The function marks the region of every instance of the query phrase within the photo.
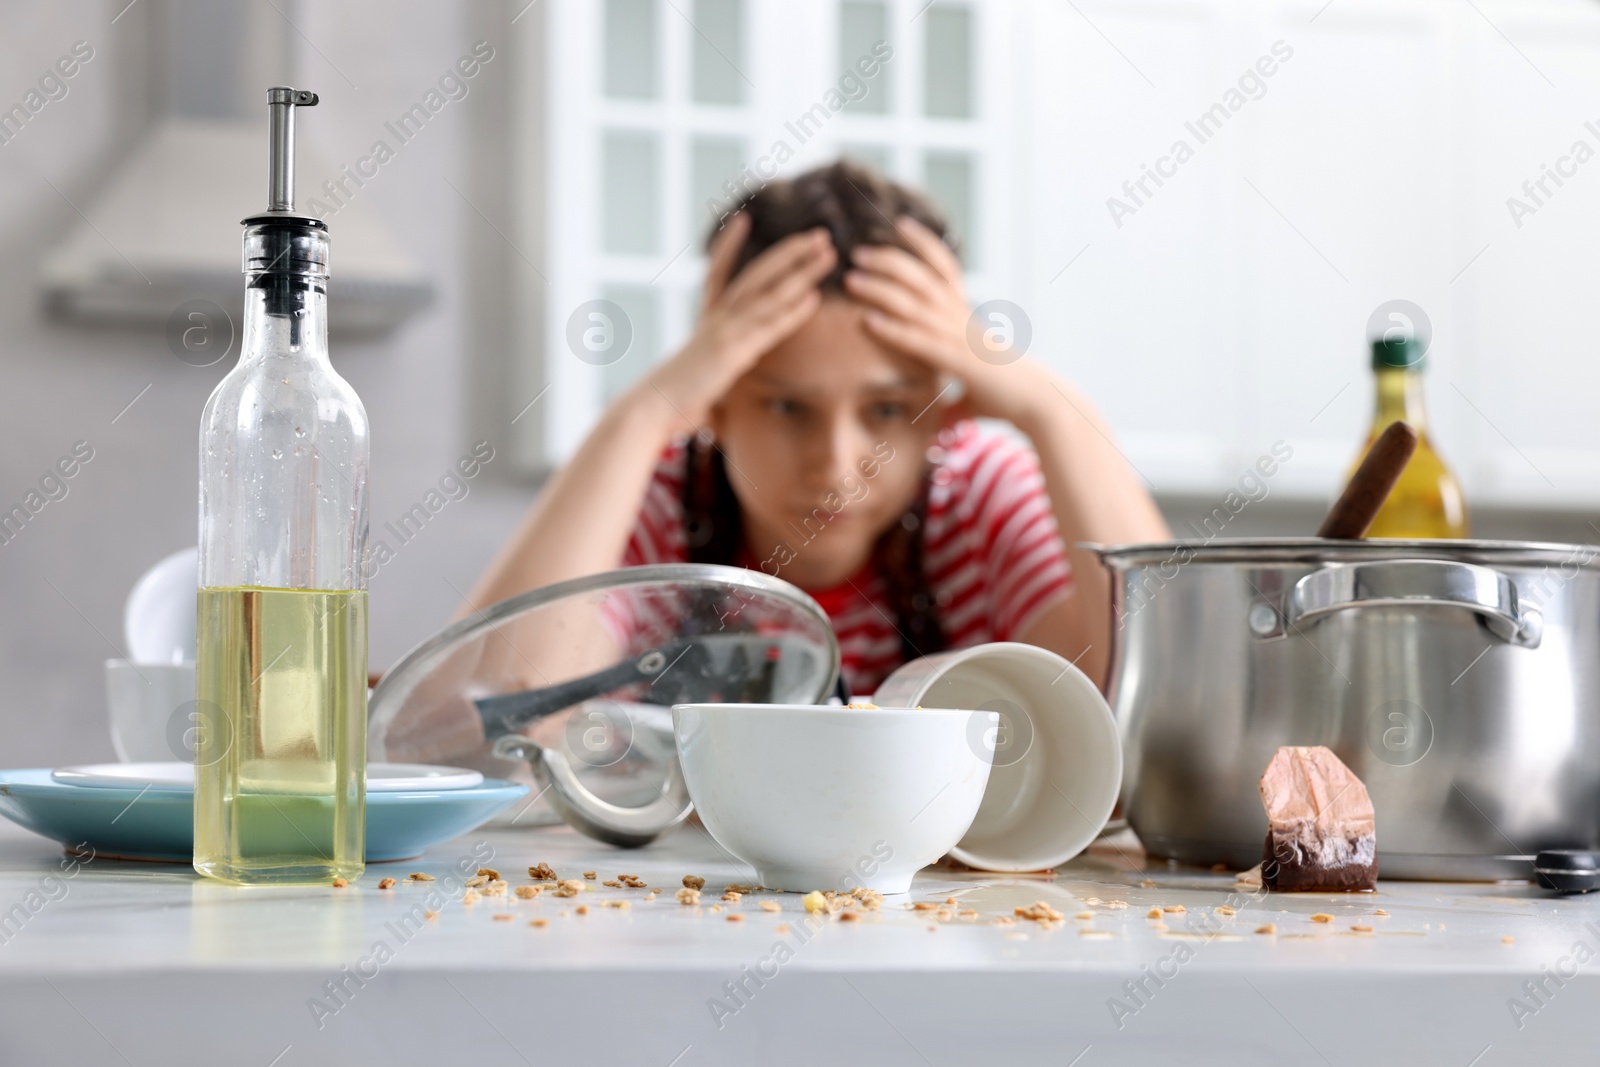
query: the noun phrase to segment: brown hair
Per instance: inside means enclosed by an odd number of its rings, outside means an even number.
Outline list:
[[[837,267],[820,283],[824,291],[841,292],[852,249],[859,245],[894,245],[915,253],[891,221],[907,214],[949,242],[945,220],[925,197],[860,164],[842,161],[781,181],[775,181],[743,197],[734,210],[749,216],[750,229],[733,268],[734,275],[782,238],[819,226],[826,227],[839,256]],[[935,613],[936,603],[925,571],[925,532],[931,472],[924,470],[918,495],[903,516],[881,535],[874,549],[874,563],[887,588],[901,642],[903,660],[944,650],[947,640]],[[692,562],[732,564],[742,542],[742,515],[720,451],[713,444],[696,436],[688,443],[683,496],[689,557]]]

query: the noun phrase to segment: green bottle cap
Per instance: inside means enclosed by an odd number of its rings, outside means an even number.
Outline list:
[[[1372,352],[1372,365],[1374,369],[1398,368],[1420,370],[1423,366],[1425,350],[1416,338],[1408,336],[1393,336],[1385,338],[1376,339],[1371,342]]]

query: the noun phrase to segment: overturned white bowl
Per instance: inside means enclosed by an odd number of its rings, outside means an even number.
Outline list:
[[[908,892],[914,872],[943,856],[967,832],[983,798],[994,753],[989,740],[999,718],[994,712],[945,709],[904,709],[722,703],[675,705],[674,727],[684,779],[695,808],[711,836],[732,855],[754,867],[760,885],[790,891],[873,889],[886,894]]]

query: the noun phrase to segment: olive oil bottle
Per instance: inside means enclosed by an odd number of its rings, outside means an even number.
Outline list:
[[[239,884],[321,884],[360,876],[364,863],[367,606],[363,562],[368,534],[368,425],[361,401],[330,365],[326,333],[329,234],[324,223],[294,211],[293,124],[295,109],[317,103],[315,94],[279,86],[269,90],[269,210],[244,220],[245,307],[240,360],[207,400],[200,431],[200,584],[197,621],[196,712],[201,726],[196,751],[194,867],[203,875]]]
[[[1415,452],[1365,536],[1372,538],[1434,539],[1468,537],[1468,518],[1459,483],[1437,452],[1429,435],[1423,392],[1424,349],[1413,336],[1392,336],[1372,341],[1372,364],[1376,380],[1376,410],[1372,428],[1364,447],[1351,468],[1352,474],[1378,437],[1391,423],[1403,419],[1416,430],[1420,438]]]

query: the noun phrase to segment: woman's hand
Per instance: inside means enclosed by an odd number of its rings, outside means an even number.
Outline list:
[[[703,426],[713,405],[769,350],[791,334],[816,312],[821,299],[818,283],[834,268],[837,254],[825,229],[819,228],[785,238],[753,259],[730,283],[729,279],[751,223],[742,212],[732,217],[713,242],[700,316],[694,332],[683,348],[648,375],[641,387],[663,396],[676,412],[678,433]]]
[[[872,335],[891,348],[931,364],[937,370],[962,380],[967,393],[951,413],[1002,418],[1024,428],[1039,405],[1045,370],[1030,361],[1010,359],[1008,352],[987,347],[962,290],[960,262],[936,234],[909,216],[901,216],[894,225],[918,255],[893,246],[858,246],[852,254],[852,269],[844,276],[846,291],[869,307],[865,323]]]

